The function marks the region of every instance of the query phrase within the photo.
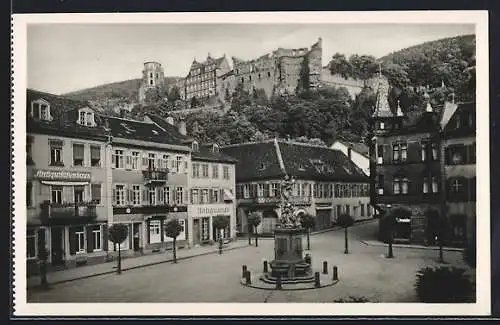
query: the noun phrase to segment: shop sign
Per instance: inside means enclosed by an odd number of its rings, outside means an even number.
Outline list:
[[[409,218],[396,218],[396,221],[400,223],[410,223],[411,221],[411,219]]]
[[[67,171],[45,170],[37,170],[35,174],[35,178],[42,180],[55,181],[91,181],[91,172],[79,172]]]
[[[231,210],[229,207],[220,207],[216,208],[210,207],[199,207],[198,210],[198,214],[201,215],[207,215],[226,214],[230,214]]]

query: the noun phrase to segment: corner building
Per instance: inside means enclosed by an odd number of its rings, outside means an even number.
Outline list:
[[[41,247],[45,246],[48,251],[48,262],[52,268],[60,268],[105,261],[107,254],[107,225],[111,216],[107,209],[109,199],[106,195],[107,185],[106,181],[110,175],[106,161],[109,144],[103,120],[84,102],[67,99],[63,97],[28,89],[26,93],[27,114],[26,165],[27,177],[26,190],[27,226],[26,241],[27,275],[38,271],[37,258]]]
[[[190,183],[190,203],[188,207],[188,212],[190,221],[189,225],[192,236],[189,238],[190,244],[195,246],[210,243],[216,241],[220,236],[226,241],[235,239],[236,235],[236,227],[235,166],[236,160],[220,152],[218,144],[208,144],[200,145],[195,140],[192,144],[192,173]],[[226,216],[229,220],[229,224],[226,229],[222,229],[219,233],[213,224],[213,218],[218,215]]]

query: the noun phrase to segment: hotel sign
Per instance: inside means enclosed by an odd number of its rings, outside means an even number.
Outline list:
[[[203,215],[207,215],[226,214],[230,214],[231,211],[229,207],[223,207],[213,208],[205,207],[202,207],[198,208],[198,214]]]
[[[42,180],[55,181],[91,181],[91,172],[79,172],[65,171],[43,170],[37,170],[35,174],[35,178]]]

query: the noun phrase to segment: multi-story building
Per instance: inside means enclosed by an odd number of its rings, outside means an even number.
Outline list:
[[[111,216],[108,212],[107,179],[110,175],[106,162],[109,143],[103,121],[85,102],[71,100],[58,96],[28,89],[27,94],[27,179],[26,190],[27,222],[27,260],[28,274],[35,270],[36,261],[41,245],[45,246],[48,251],[48,262],[55,267],[105,260],[107,248],[107,224]]]
[[[204,99],[215,96],[219,96],[221,93],[221,88],[219,84],[221,76],[226,74],[231,70],[225,55],[219,58],[212,58],[209,53],[205,61],[201,62],[196,61],[196,58],[192,63],[189,72],[184,81],[183,93],[185,94],[184,100],[191,100],[194,96],[198,99]]]
[[[444,168],[444,173],[447,181],[443,181],[443,190],[446,200],[446,211],[450,227],[449,240],[455,243],[463,243],[471,238],[472,233],[476,231],[475,226],[476,214],[476,141],[475,102],[457,104],[450,102],[445,104],[441,120],[442,140],[443,155],[441,157],[441,163]]]
[[[185,228],[177,239],[181,248],[186,242],[186,234],[188,195],[188,185],[190,158],[190,147],[183,142],[188,138],[176,129],[165,129],[147,117],[145,122],[119,118],[107,117],[107,122],[112,138],[112,148],[109,159],[111,163],[112,176],[108,181],[112,185],[108,194],[112,199],[112,216],[113,223],[126,223],[129,227],[129,233],[128,240],[123,243],[121,247],[125,251],[142,253],[170,248],[173,239],[166,236],[164,229],[165,223],[172,219],[178,219]]]
[[[203,244],[217,240],[221,235],[225,240],[234,239],[236,236],[236,229],[235,166],[236,160],[220,152],[218,144],[210,144],[200,145],[197,141],[193,141],[192,146],[192,162],[190,186],[190,204],[188,205],[189,225],[189,230],[192,235],[189,239],[191,245],[198,245]],[[213,218],[218,215],[225,215],[229,220],[229,224],[227,228],[218,233],[213,224]]]
[[[362,143],[356,143],[350,142],[343,140],[337,140],[329,147],[332,149],[339,150],[348,156],[350,160],[358,166],[368,177],[370,174],[370,169],[369,148],[366,144]]]
[[[276,140],[231,145],[222,147],[222,152],[237,159],[236,170],[237,230],[241,233],[248,233],[247,217],[249,212],[255,211],[262,215],[262,222],[257,231],[264,234],[271,233],[281,214],[280,202],[281,204],[280,184],[286,174],[295,179],[292,201],[296,208],[296,214],[309,213],[316,217],[316,229],[323,229],[332,226],[338,216],[343,213],[348,213],[358,220],[371,218],[372,210],[369,205],[369,192],[368,177],[340,151],[308,144]]]
[[[426,107],[419,114],[411,118],[403,116],[399,101],[395,113],[390,108],[387,100],[388,90],[388,83],[381,83],[377,96],[377,102],[373,117],[375,134],[371,154],[372,203],[384,212],[394,208],[404,208],[407,215],[396,218],[397,223],[393,238],[398,241],[425,242],[432,241],[435,232],[432,225],[436,225],[436,220],[428,220],[426,217],[442,213],[442,193],[441,189],[442,173],[440,167],[439,117],[430,104],[428,95],[426,95]]]

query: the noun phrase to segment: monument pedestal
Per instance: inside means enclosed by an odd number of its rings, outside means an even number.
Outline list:
[[[269,264],[271,271],[263,275],[262,280],[268,283],[275,283],[279,276],[281,279],[282,283],[298,283],[313,282],[314,278],[311,271],[311,266],[304,259],[302,255],[303,251],[302,246],[302,241],[305,234],[305,229],[301,228],[291,228],[281,227],[274,230],[275,259]]]

